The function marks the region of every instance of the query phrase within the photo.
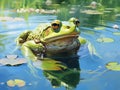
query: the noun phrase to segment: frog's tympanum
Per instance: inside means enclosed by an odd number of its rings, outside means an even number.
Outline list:
[[[43,56],[50,57],[60,57],[64,55],[65,56],[69,56],[76,55],[78,50],[79,50],[81,43],[82,42],[84,43],[85,40],[84,39],[82,40],[79,38],[80,33],[80,29],[79,31],[78,26],[80,23],[77,18],[69,18],[71,19],[67,22],[70,24],[63,24],[58,20],[53,21],[50,25],[43,24],[39,26],[34,30],[33,31],[29,30],[22,33],[18,36],[16,40],[17,44],[17,45],[21,46],[21,50],[22,52],[25,56],[33,61],[35,61],[39,59]]]

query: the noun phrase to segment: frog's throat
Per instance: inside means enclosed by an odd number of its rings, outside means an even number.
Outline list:
[[[77,34],[71,34],[69,35],[61,35],[53,37],[47,38],[45,39],[46,43],[49,43],[54,41],[63,39],[68,38],[78,38],[80,36]]]

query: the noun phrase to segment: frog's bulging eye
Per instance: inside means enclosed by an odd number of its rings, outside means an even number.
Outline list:
[[[53,23],[52,26],[59,26],[59,24]]]

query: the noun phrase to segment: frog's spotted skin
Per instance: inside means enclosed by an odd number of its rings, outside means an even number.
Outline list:
[[[59,31],[58,32],[54,32],[50,27],[50,25],[46,25],[46,28],[44,28],[44,25],[40,25],[40,26],[35,29],[37,30],[31,31],[26,31],[21,34],[20,35],[17,39],[17,44],[21,46],[22,47],[21,49],[24,55],[28,58],[28,57],[34,61],[36,59],[38,59],[37,55],[41,55],[42,52],[43,54],[43,51],[46,56],[55,56],[59,55],[58,56],[63,54],[63,53],[67,55],[72,55],[76,54],[80,46],[80,41],[79,37],[80,31],[76,26],[73,21],[69,21],[69,27],[68,25],[66,26],[67,25],[62,25]],[[43,50],[41,51],[36,51],[37,50],[36,46],[39,46],[39,50]],[[35,52],[36,52],[38,53],[36,54]]]

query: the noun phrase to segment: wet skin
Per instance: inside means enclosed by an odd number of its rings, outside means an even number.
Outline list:
[[[33,60],[31,61],[35,61],[40,58],[42,53],[43,54],[48,57],[54,56],[71,55],[76,55],[79,48],[80,48],[81,40],[79,37],[80,33],[80,29],[79,31],[77,27],[73,22],[74,21],[69,21],[69,26],[67,25],[61,25],[60,29],[59,29],[55,31],[51,29],[49,30],[41,30],[43,29],[40,27],[39,26],[36,30],[32,31],[26,31],[21,34],[20,35],[17,39],[17,44],[21,46],[21,50],[25,57],[28,57],[26,58]],[[48,32],[48,31],[49,31],[49,35]]]

